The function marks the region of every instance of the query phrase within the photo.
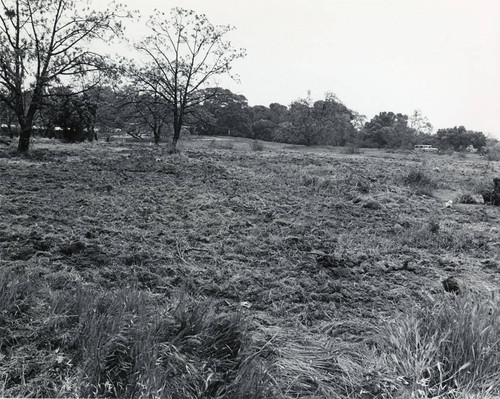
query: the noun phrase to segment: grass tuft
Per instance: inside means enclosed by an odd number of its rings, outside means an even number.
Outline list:
[[[415,170],[411,170],[402,180],[405,185],[409,186],[414,193],[418,195],[422,195],[433,196],[433,189],[436,188],[436,184],[429,175],[425,172],[419,169]]]
[[[483,298],[470,292],[458,296],[445,294],[434,298],[428,307],[415,307],[412,312],[402,315],[380,327],[379,332],[379,351],[384,354],[400,380],[404,382],[405,388],[408,392],[419,393],[424,397],[447,395],[478,394],[489,394],[491,398],[500,393],[500,375],[497,368],[500,363],[500,308],[494,297]]]

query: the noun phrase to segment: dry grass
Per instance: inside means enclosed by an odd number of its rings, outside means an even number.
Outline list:
[[[485,298],[470,291],[458,296],[453,294],[432,298],[430,305],[423,307],[416,305],[412,310],[381,327],[379,332],[380,342],[379,349],[401,380],[405,382],[405,390],[427,397],[440,397],[444,395],[453,395],[460,398],[465,394],[475,394],[481,397],[495,397],[500,394],[500,375],[497,368],[500,363],[500,310],[496,297]]]
[[[399,312],[412,306],[437,315],[439,310],[453,314],[440,282],[450,272],[478,290],[498,289],[498,207],[459,205],[446,209],[442,189],[456,194],[472,187],[472,182],[491,181],[499,166],[472,154],[465,159],[428,155],[413,159],[406,154],[367,150],[361,155],[345,155],[334,149],[287,149],[266,143],[266,151],[251,151],[249,141],[235,140],[232,148],[210,148],[206,140],[181,141],[181,154],[162,153],[158,148],[132,144],[99,143],[69,146],[39,141],[30,155],[18,158],[9,149],[0,151],[0,198],[3,217],[0,221],[0,359],[0,396],[68,397],[87,396],[247,398],[419,397],[418,385],[408,386],[410,376],[403,375],[390,355],[392,350],[373,338],[383,325],[412,327],[426,322],[438,334],[440,326],[423,310],[408,322]],[[475,371],[476,379],[452,387],[465,395],[484,394],[489,367]],[[417,195],[413,185],[422,183],[433,190],[434,197]],[[393,340],[402,348],[408,333],[395,328]],[[423,173],[405,182],[413,169]],[[481,309],[479,327],[488,327]],[[462,367],[457,360],[451,375]],[[407,363],[403,352],[397,362]],[[463,329],[464,343],[471,339]],[[429,302],[429,294],[439,299]]]

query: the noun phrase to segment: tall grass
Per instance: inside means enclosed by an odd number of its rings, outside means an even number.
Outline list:
[[[130,288],[109,292],[100,292],[80,287],[73,291],[54,291],[42,282],[38,284],[22,283],[27,280],[25,274],[1,272],[0,277],[0,295],[1,305],[0,352],[3,360],[0,365],[0,397],[162,397],[175,399],[204,398],[242,398],[251,399],[268,397],[269,385],[268,366],[258,355],[258,349],[249,337],[243,317],[237,312],[217,312],[212,304],[192,300],[184,295],[175,300],[159,297]],[[25,326],[25,335],[21,334],[21,319]]]
[[[500,308],[494,297],[487,299],[483,299],[467,291],[462,296],[446,295],[432,299],[432,303],[426,307],[416,307],[413,311],[382,326],[379,330],[380,343],[379,349],[393,369],[406,391],[426,397],[443,397],[443,395],[479,395],[479,397],[498,397],[500,393]]]

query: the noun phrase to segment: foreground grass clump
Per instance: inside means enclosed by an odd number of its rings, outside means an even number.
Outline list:
[[[469,292],[462,295],[444,295],[439,298],[433,298],[429,306],[414,309],[410,314],[402,315],[379,329],[381,341],[379,348],[382,352],[407,391],[425,397],[442,397],[442,395],[481,395],[477,397],[492,398],[500,394],[500,308],[494,298],[485,300]]]
[[[1,323],[0,352],[2,356],[0,397],[127,397],[206,398],[264,398],[268,381],[265,366],[258,358],[245,330],[243,318],[238,312],[217,314],[212,305],[182,297],[176,301],[161,299],[130,288],[104,293],[78,287],[74,292],[54,292],[46,284],[33,282],[25,273],[3,272],[0,277]]]

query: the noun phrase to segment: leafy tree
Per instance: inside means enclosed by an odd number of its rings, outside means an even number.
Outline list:
[[[223,39],[233,28],[229,26],[215,26],[209,22],[205,15],[179,8],[174,8],[168,19],[164,13],[158,12],[149,19],[148,25],[152,32],[150,36],[137,45],[137,49],[145,56],[148,62],[140,69],[136,75],[145,89],[153,93],[157,93],[168,103],[173,115],[173,147],[175,148],[187,114],[208,98],[206,91],[202,90],[214,77],[219,75],[230,74],[233,62],[245,55],[244,49],[235,49],[229,41]]]
[[[62,138],[68,142],[75,142],[82,141],[86,139],[92,141],[95,137],[94,122],[97,109],[97,105],[90,97],[87,93],[74,94],[68,87],[58,87],[49,92],[43,107],[43,114],[45,117],[46,128],[50,137],[57,137],[55,130],[56,126],[62,128]]]
[[[261,120],[271,120],[272,116],[272,111],[268,107],[261,105],[257,105],[252,107],[251,108],[251,112],[252,122],[255,122]]]
[[[274,129],[272,137],[274,142],[278,142],[292,144],[303,144],[303,137],[300,133],[298,129],[294,126],[292,122],[286,121],[281,123]]]
[[[290,119],[295,131],[295,136],[298,136],[298,140],[297,144],[301,144],[309,146],[315,144],[314,139],[316,131],[316,122],[313,117],[312,110],[313,103],[309,90],[307,97],[297,100],[290,104]]]
[[[269,120],[265,119],[261,119],[256,121],[252,124],[252,130],[254,138],[262,140],[271,141],[273,140],[273,133],[276,128],[276,124]]]
[[[400,113],[396,114],[392,112],[381,112],[366,123],[363,132],[365,145],[377,147],[387,147],[391,148],[404,147],[412,147],[416,141],[415,131],[408,126],[408,116]]]
[[[367,119],[365,115],[361,114],[356,111],[351,111],[352,115],[351,123],[355,129],[358,132],[362,130],[367,121]]]
[[[338,146],[344,146],[355,133],[354,125],[351,122],[354,117],[352,112],[332,93],[327,93],[324,100],[316,101],[313,106],[313,117],[318,121],[317,128],[316,137],[317,144],[322,144]]]
[[[190,120],[193,127],[199,134],[214,135],[227,135],[243,137],[252,137],[251,119],[249,115],[249,109],[247,99],[242,95],[237,95],[226,89],[214,88],[204,89],[201,95],[207,99],[204,102],[193,109],[193,116]]]
[[[105,58],[95,53],[88,45],[97,39],[105,39],[110,35],[115,35],[121,32],[117,9],[98,12],[83,8],[81,1],[71,0],[2,0],[2,9],[0,13],[0,100],[4,101],[15,113],[21,128],[18,149],[19,153],[28,151],[34,119],[42,104],[43,98],[49,85],[68,75],[79,76],[97,75],[106,68]]]
[[[287,107],[278,103],[271,103],[269,107],[271,114],[270,121],[276,124],[279,124],[285,122],[289,119],[289,112]]]
[[[324,100],[320,100],[313,103],[309,93],[306,98],[295,101],[291,104],[289,113],[290,119],[300,138],[299,144],[310,145],[345,145],[350,137],[356,132],[351,122],[353,115],[351,111],[333,94],[327,93]]]
[[[126,100],[126,96],[125,89],[115,90],[110,85],[97,85],[86,91],[87,94],[97,106],[94,125],[102,131],[107,131],[119,128],[123,128],[128,110],[123,105]]]
[[[480,150],[487,145],[487,137],[481,132],[477,132],[468,130],[463,126],[457,127],[443,129],[439,129],[436,134],[436,145],[441,149],[452,149],[456,151],[462,151],[471,146],[478,150]]]

